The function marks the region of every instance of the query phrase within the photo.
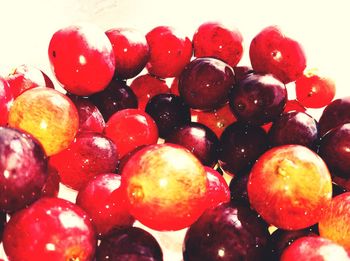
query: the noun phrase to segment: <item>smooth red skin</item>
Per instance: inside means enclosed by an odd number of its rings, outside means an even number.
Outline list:
[[[223,106],[219,108],[212,111],[207,111],[191,110],[191,114],[194,119],[193,120],[203,124],[212,129],[219,138],[226,127],[231,124],[237,120],[233,114],[228,103]]]
[[[81,97],[73,95],[69,95],[69,96],[76,107],[79,115],[79,127],[78,132],[86,131],[90,131],[102,133],[104,129],[105,125],[105,121],[101,113],[97,107],[89,100]]]
[[[107,36],[112,44],[113,49],[115,57],[115,76],[121,79],[128,79],[136,76],[143,70],[147,63],[150,55],[149,48],[147,41],[144,35],[140,34],[142,33],[132,28],[113,28],[105,32]]]
[[[110,173],[115,171],[118,163],[118,157],[117,148],[111,139],[110,139],[103,134],[94,132],[81,132],[76,135],[76,137],[69,147],[61,152],[50,157],[50,164],[57,169],[61,178],[61,182],[67,186],[72,188],[78,190],[93,177],[102,173]]]
[[[127,207],[126,200],[123,196],[126,195],[120,191],[121,179],[121,175],[112,173],[98,175],[92,178],[85,186],[80,189],[76,199],[76,204],[86,211],[91,219],[99,236],[103,236],[114,227],[121,226],[132,226],[134,219],[130,214]]]
[[[58,172],[54,167],[49,165],[48,170],[48,176],[46,182],[43,187],[41,193],[41,197],[57,197],[59,192],[60,187],[60,183],[61,179]]]
[[[178,76],[186,65],[188,63],[189,63],[192,56],[192,42],[188,37],[182,36],[171,27],[167,26],[158,26],[153,29],[146,34],[146,38],[150,49],[150,57],[149,61],[146,66],[147,70],[152,74],[161,78],[165,78]]]
[[[230,200],[230,190],[228,185],[222,175],[217,171],[210,167],[206,166],[205,165],[205,169],[207,174],[208,186],[207,193],[206,198],[207,196],[207,203],[206,201],[207,208],[213,208],[217,206],[222,203],[229,202]]]
[[[57,79],[62,85],[64,89],[71,93],[82,96],[87,96],[103,90],[111,80],[114,74],[115,68],[115,59],[111,43],[103,31],[92,25],[87,24],[83,25],[74,25],[63,28],[55,32],[52,37],[49,44],[48,53],[51,67]]]
[[[8,116],[10,108],[11,105],[14,99],[13,94],[10,87],[8,83],[5,79],[0,76],[0,126],[4,126],[7,124],[8,120]]]
[[[308,108],[321,108],[331,103],[335,96],[336,88],[334,81],[328,77],[322,75],[316,71],[309,70],[304,72],[302,76],[301,76],[295,81],[296,95],[297,100],[304,106]]]
[[[158,94],[164,93],[168,93],[171,91],[170,90],[165,81],[165,80],[157,78],[158,77],[153,76],[150,74],[144,74],[146,75],[141,75],[137,77],[131,82],[130,87],[134,92],[138,99],[138,108],[144,111],[147,104],[150,99],[154,96]]]
[[[293,261],[297,260],[302,261],[332,261],[339,260],[346,261],[350,260],[350,258],[345,250],[342,246],[335,243],[328,239],[317,236],[304,236],[296,240],[289,246],[284,250],[281,256],[281,261]]]
[[[57,198],[42,198],[27,208],[15,213],[10,219],[5,228],[3,242],[3,247],[10,261],[45,261],[49,260],[54,261],[70,260],[89,261],[93,259],[94,254],[96,247],[96,241],[94,228],[86,213],[78,206],[66,200]]]
[[[32,88],[39,87],[43,87],[54,88],[54,85],[50,78],[41,70],[33,66],[22,64],[14,69],[6,78],[9,84],[12,91],[14,97],[18,96],[25,91]]]
[[[234,28],[231,29],[218,22],[208,22],[200,25],[194,34],[192,39],[194,52],[194,57],[213,57],[222,60],[228,64],[232,67],[236,66],[241,59],[243,54],[243,38],[241,34],[238,29]]]
[[[157,143],[158,139],[158,129],[156,124],[150,115],[143,111],[139,109],[124,109],[113,114],[107,122],[104,131],[105,135],[113,141],[116,145],[118,149],[118,158],[122,159],[121,158],[139,146],[144,145],[148,145]]]
[[[183,147],[175,144],[164,143],[146,146],[138,151],[128,160],[124,166],[121,174],[122,178],[122,189],[126,192],[127,201],[131,214],[144,225],[152,229],[159,231],[170,231],[183,229],[194,223],[206,208],[206,201],[207,181],[205,169],[198,159],[189,151]]]
[[[174,94],[178,96],[180,96],[179,92],[178,87],[179,78],[178,77],[174,77],[169,88],[170,88],[170,93]]]
[[[197,58],[189,63],[184,69],[179,77],[178,88],[180,95],[191,108],[202,110],[212,110],[220,107],[228,101],[228,94],[235,82],[233,69],[227,64],[222,61],[215,58],[210,58]]]
[[[286,230],[293,230],[302,229],[316,224],[324,214],[331,201],[332,195],[332,183],[330,174],[326,165],[322,159],[313,151],[301,145],[284,145],[270,149],[260,156],[250,172],[247,188],[249,200],[252,208],[256,210],[267,223]]]
[[[259,73],[272,74],[284,83],[292,82],[302,75],[304,70],[306,67],[306,57],[302,46],[296,41],[284,35],[282,31],[276,26],[270,26],[265,28],[256,35],[251,42],[249,52],[251,63],[253,70]]]

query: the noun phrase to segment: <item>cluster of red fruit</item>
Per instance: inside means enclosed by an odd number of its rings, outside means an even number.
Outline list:
[[[163,260],[162,249],[150,233],[133,226],[135,219],[153,230],[168,231],[188,228],[184,241],[183,260],[309,260],[310,256],[324,260],[350,260],[350,195],[347,180],[350,176],[350,98],[335,99],[335,86],[332,80],[307,66],[305,53],[298,42],[285,36],[277,26],[266,27],[251,40],[249,51],[251,66],[238,66],[243,54],[243,39],[240,32],[216,22],[203,23],[190,39],[179,34],[171,27],[159,26],[144,35],[133,29],[116,28],[104,32],[92,25],[87,24],[62,28],[53,34],[48,50],[52,71],[66,93],[60,91],[42,71],[29,66],[20,66],[13,73],[0,79],[0,196],[0,236],[6,254],[11,261],[54,260]],[[57,198],[60,182],[77,191],[76,203]],[[307,108],[324,108],[318,121],[307,113]],[[296,99],[287,96],[290,88],[295,89]],[[232,177],[228,185],[221,173]]]

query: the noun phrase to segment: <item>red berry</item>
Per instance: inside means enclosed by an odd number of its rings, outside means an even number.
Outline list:
[[[158,140],[158,129],[156,124],[150,115],[143,111],[138,109],[124,109],[113,114],[106,124],[104,132],[106,136],[112,140],[116,144],[118,151],[118,156],[120,159],[125,155],[133,150],[137,147],[143,145],[155,144]]]
[[[303,72],[306,67],[306,58],[302,46],[296,41],[284,35],[284,33],[276,26],[270,26],[265,28],[255,36],[250,45],[249,53],[252,66],[255,71],[259,73],[270,73],[280,80],[284,83],[292,82],[302,75]]]
[[[13,94],[11,91],[11,89],[6,80],[0,76],[0,126],[6,125],[8,121],[8,117],[9,111],[13,101]]]
[[[112,28],[105,32],[112,44],[116,62],[115,67],[115,76],[121,79],[126,79],[134,77],[140,73],[144,68],[149,58],[149,49],[147,41],[144,35],[143,35],[138,31],[134,29],[128,28]]]
[[[227,63],[232,67],[236,66],[240,60],[243,54],[243,44],[242,46],[243,39],[241,33],[235,28],[231,29],[217,22],[208,22],[199,26],[199,27],[194,34],[192,42],[193,42],[194,54],[195,57],[211,57],[219,59]]]
[[[76,204],[86,211],[91,218],[98,234],[103,235],[105,234],[114,227],[121,226],[131,226],[134,222],[134,218],[129,213],[124,196],[120,189],[121,181],[121,176],[117,174],[108,173],[98,175],[89,180],[87,184],[79,190],[76,200]]]
[[[192,56],[192,45],[191,40],[187,37],[181,35],[177,32],[172,27],[164,26],[158,26],[153,29],[147,33],[146,38],[149,45],[150,51],[150,59],[147,68],[150,73],[161,78],[174,77],[179,75],[185,66],[190,60]]]
[[[52,69],[57,79],[68,92],[78,95],[86,96],[103,90],[112,79],[115,69],[115,59],[111,43],[103,31],[93,25],[85,24],[84,25],[70,26],[60,29],[54,33],[49,44],[48,53]]]
[[[42,198],[29,207],[14,214],[6,225],[4,233],[3,246],[6,254],[11,261],[31,261],[35,260],[40,261],[49,260],[53,261],[66,260],[71,260],[88,261],[93,259],[96,246],[95,232],[93,227],[85,212],[78,206],[66,200],[55,198]]]
[[[331,78],[324,76],[314,69],[310,69],[305,71],[302,76],[297,79],[295,83],[297,100],[304,106],[310,108],[320,108],[325,106],[331,103],[331,102],[335,96],[336,89],[335,84]]]
[[[230,190],[228,185],[222,175],[217,171],[210,167],[205,166],[205,168],[207,176],[208,183],[207,196],[207,202],[206,204],[208,208],[213,208],[217,206],[222,203],[229,202],[230,200]]]

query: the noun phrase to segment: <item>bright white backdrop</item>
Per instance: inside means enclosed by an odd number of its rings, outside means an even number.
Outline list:
[[[303,45],[308,58],[308,67],[317,67],[335,80],[337,87],[337,97],[350,95],[349,73],[350,49],[350,22],[349,9],[350,1],[346,0],[308,0],[279,1],[275,0],[254,1],[218,0],[213,1],[183,0],[168,1],[164,0],[41,0],[18,0],[14,1],[0,0],[0,75],[6,75],[12,68],[21,64],[31,64],[43,70],[52,77],[47,56],[47,47],[53,33],[60,28],[78,22],[91,22],[96,24],[104,30],[114,27],[134,27],[146,33],[154,27],[160,25],[171,25],[191,37],[198,26],[203,22],[216,20],[222,22],[228,26],[235,26],[240,30],[244,38],[245,46],[244,56],[240,64],[249,65],[248,52],[250,40],[265,26],[275,24],[291,35]],[[181,259],[181,254],[173,255],[173,251],[181,249],[180,243],[170,242],[168,234],[161,234],[163,244],[172,250],[166,256],[166,260],[176,261]],[[176,234],[175,238],[182,239]]]

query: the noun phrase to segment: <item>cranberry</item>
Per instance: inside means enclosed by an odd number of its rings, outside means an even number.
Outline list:
[[[254,71],[266,74],[272,74],[284,83],[288,83],[294,81],[303,74],[303,72],[306,67],[306,59],[304,51],[301,45],[296,41],[288,37],[276,26],[270,26],[265,28],[256,35],[251,42],[249,51],[250,59]]]
[[[41,70],[33,66],[22,64],[14,69],[6,78],[9,84],[11,89],[14,96],[15,97],[19,96],[20,94],[29,89],[37,87],[45,87],[54,88],[54,85],[50,78]]]
[[[42,198],[29,207],[18,212],[13,215],[8,222],[5,228],[3,241],[3,245],[5,252],[9,259],[13,261],[40,260],[73,260],[88,261],[93,259],[96,246],[96,241],[94,229],[86,213],[78,206],[66,200],[57,198]]]
[[[242,57],[243,53],[243,38],[241,34],[237,28],[229,28],[218,22],[208,22],[200,25],[193,36],[194,57],[211,57],[219,59],[225,62],[234,68]]]
[[[112,79],[115,69],[115,59],[111,43],[105,33],[97,27],[91,24],[85,24],[83,25],[74,25],[62,28],[54,33],[50,41],[48,51],[49,58],[52,69],[57,79],[68,92],[78,95],[84,96],[92,94],[103,90]]]
[[[191,108],[203,110],[211,110],[219,107],[228,101],[228,94],[234,83],[234,71],[229,65],[215,58],[197,58],[189,63],[182,72],[179,78],[179,91],[180,95]]]
[[[121,176],[113,173],[109,173],[105,174],[99,174],[91,179],[80,189],[76,199],[76,204],[86,211],[91,218],[98,235],[104,235],[115,226],[131,226],[134,222],[134,218],[129,214],[126,203],[126,199],[123,197],[124,195],[120,190],[121,180]]]
[[[78,190],[93,177],[99,174],[112,172],[115,170],[118,163],[118,159],[117,148],[111,139],[107,138],[104,134],[92,132],[80,132],[66,150],[50,157],[50,163],[58,170],[62,183],[76,190]]]
[[[108,121],[104,131],[105,135],[113,141],[117,147],[118,153],[118,158],[121,159],[125,155],[137,147],[143,145],[155,144],[158,140],[158,129],[156,124],[150,115],[141,110],[137,109],[125,109],[115,113]]]
[[[126,79],[134,77],[140,73],[144,68],[149,58],[149,47],[145,36],[135,29],[129,28],[112,28],[105,32],[112,44],[115,57],[115,76],[121,79]]]
[[[48,175],[47,158],[41,144],[34,138],[30,135],[15,129],[4,127],[0,127],[0,211],[12,212],[21,209],[37,200],[41,195],[41,191],[46,181]]]
[[[58,172],[56,168],[55,168],[49,164],[48,169],[48,176],[46,182],[42,188],[41,195],[41,197],[57,197],[60,189],[60,185],[61,179]]]
[[[192,56],[192,45],[191,40],[187,37],[182,36],[171,27],[167,26],[159,26],[154,28],[146,34],[146,38],[149,45],[150,51],[150,57],[149,62],[146,67],[150,73],[161,78],[174,77],[179,75],[187,63],[189,63]]]
[[[5,125],[7,124],[8,120],[8,118],[9,110],[14,98],[9,85],[8,84],[8,83],[4,78],[0,77],[0,126]]]
[[[207,176],[208,184],[207,195],[206,195],[208,203],[206,203],[207,207],[209,208],[213,208],[217,206],[222,203],[229,202],[230,200],[230,190],[226,182],[226,181],[220,173],[212,168],[207,166],[205,166],[205,168]]]
[[[150,99],[157,94],[168,93],[170,92],[169,88],[166,83],[165,80],[161,79],[158,78],[149,74],[144,74],[146,75],[141,75],[137,77],[131,82],[130,87],[138,98],[138,108],[142,110],[145,110],[147,104]]]

